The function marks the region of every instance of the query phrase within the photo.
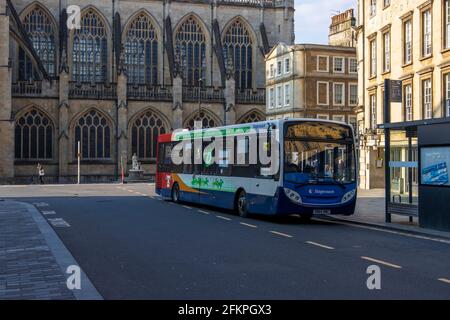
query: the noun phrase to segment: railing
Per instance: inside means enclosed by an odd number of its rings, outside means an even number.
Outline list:
[[[198,102],[199,100],[203,102],[224,102],[224,93],[223,88],[213,87],[207,86],[209,87],[183,87],[183,101],[192,102]]]
[[[250,103],[261,104],[265,104],[266,100],[266,92],[264,88],[260,88],[255,90],[251,89],[247,89],[241,90],[239,88],[236,92],[236,103]]]
[[[99,83],[87,83],[69,82],[69,98],[76,99],[100,99],[98,100],[107,99],[116,99],[117,95],[117,85],[114,83],[107,84]]]
[[[172,90],[172,86],[153,86],[145,84],[128,84],[127,89],[127,98],[131,100],[142,100],[165,101],[172,101],[173,97]]]
[[[12,96],[34,96],[41,95],[42,93],[42,81],[19,81],[15,83],[12,83]]]

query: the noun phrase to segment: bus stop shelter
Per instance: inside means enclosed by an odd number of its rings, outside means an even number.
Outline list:
[[[409,216],[411,221],[414,217],[418,217],[420,227],[450,232],[450,118],[394,123],[385,123],[379,127],[385,131],[385,160],[387,165],[385,170],[386,188],[386,222],[391,222],[391,215],[400,215]]]

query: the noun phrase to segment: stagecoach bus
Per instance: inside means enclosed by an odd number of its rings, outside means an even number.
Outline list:
[[[242,218],[251,214],[280,215],[296,214],[307,220],[316,214],[353,215],[355,208],[357,189],[357,171],[354,134],[351,126],[340,122],[311,119],[285,119],[213,128],[223,135],[223,150],[209,150],[209,157],[206,151],[211,140],[211,129],[183,131],[160,135],[158,141],[156,183],[156,192],[163,197],[177,202],[190,202],[235,210]],[[276,154],[277,159],[263,165],[260,161],[261,153],[270,156]],[[201,164],[195,161],[195,155],[204,154],[200,158],[208,160],[217,154],[219,161],[202,161]],[[183,157],[183,152],[189,161],[174,161],[173,153]],[[258,134],[251,136],[250,132],[266,132],[267,136]],[[175,151],[175,147],[180,149],[180,142],[184,143],[182,151]],[[273,143],[271,136],[275,136],[277,131],[277,143]],[[249,161],[257,156],[257,161]]]

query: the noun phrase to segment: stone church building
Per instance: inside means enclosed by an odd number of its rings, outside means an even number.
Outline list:
[[[198,119],[207,127],[227,124],[251,122],[265,119],[265,70],[264,55],[280,41],[292,45],[294,30],[294,0],[289,0],[45,0],[0,0],[0,183],[27,183],[37,172],[37,163],[44,165],[47,182],[71,182],[77,178],[77,143],[81,143],[81,175],[85,183],[116,180],[123,164],[126,173],[130,166],[132,155],[137,155],[146,174],[152,174],[155,169],[156,143],[157,136],[177,128],[189,128]],[[66,8],[76,4],[80,9],[79,23]],[[76,23],[74,29],[67,21]]]

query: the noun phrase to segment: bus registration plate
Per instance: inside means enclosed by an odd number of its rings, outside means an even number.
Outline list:
[[[320,215],[331,214],[331,210],[327,209],[315,209],[313,212],[314,215]]]

